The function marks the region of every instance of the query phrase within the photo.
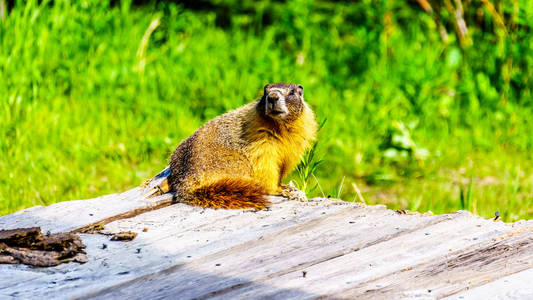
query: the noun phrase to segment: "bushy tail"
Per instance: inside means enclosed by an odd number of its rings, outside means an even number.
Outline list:
[[[266,190],[258,183],[248,179],[240,178],[226,178],[205,186],[196,189],[192,192],[189,202],[190,204],[198,206],[214,208],[237,209],[246,208],[265,209],[269,203],[266,196],[267,196]]]

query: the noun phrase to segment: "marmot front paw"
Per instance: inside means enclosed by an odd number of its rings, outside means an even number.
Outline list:
[[[292,182],[291,182],[287,185],[282,184],[281,187],[281,195],[289,200],[296,200],[302,202],[307,202],[308,200],[306,196],[305,192],[301,191],[296,188]]]

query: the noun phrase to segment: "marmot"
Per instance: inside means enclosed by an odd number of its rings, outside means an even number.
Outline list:
[[[316,136],[317,126],[313,112],[303,98],[303,87],[298,84],[275,83],[265,85],[263,95],[260,99],[217,117],[201,127],[189,137],[181,142],[172,154],[169,166],[151,181],[165,173],[168,177],[168,182],[158,182],[155,188],[158,194],[173,190],[177,201],[203,207],[236,209],[241,208],[249,208],[264,209],[268,203],[266,195],[278,195],[285,191],[295,191],[291,187],[282,185],[282,180],[296,165],[304,153],[311,145]],[[154,191],[153,183],[148,189]]]

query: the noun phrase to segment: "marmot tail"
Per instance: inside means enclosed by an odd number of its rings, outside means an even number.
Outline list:
[[[253,208],[256,209],[265,209],[269,203],[267,199],[267,192],[262,186],[262,185],[250,179],[242,178],[224,178],[213,183],[205,185],[195,189],[189,194],[190,198],[188,202],[193,205],[204,207],[231,209]]]

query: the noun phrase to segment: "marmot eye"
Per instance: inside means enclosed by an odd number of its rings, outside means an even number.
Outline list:
[[[292,89],[289,94],[290,95],[294,95],[295,93],[294,89]]]

